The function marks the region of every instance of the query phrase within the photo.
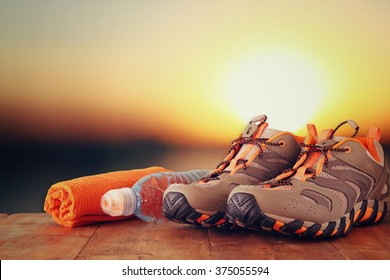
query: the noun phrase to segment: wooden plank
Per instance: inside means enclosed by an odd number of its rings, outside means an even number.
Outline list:
[[[370,226],[360,227],[354,227],[350,233],[346,237],[333,240],[331,242],[336,249],[348,259],[355,260],[386,260],[390,259],[390,221],[387,219],[379,224]]]
[[[80,254],[77,259],[209,259],[210,257],[207,229],[194,226],[177,224],[173,222],[159,224],[149,223],[135,218],[130,220],[120,221],[112,223],[102,224]]]
[[[9,214],[1,213],[0,214],[0,220],[1,220],[7,217],[8,215]]]
[[[45,212],[35,214],[16,214],[1,216],[0,227],[0,259],[140,259],[346,259],[390,259],[390,217],[380,224],[367,227],[355,227],[348,236],[328,241],[324,240],[306,240],[274,233],[263,233],[247,230],[230,230],[208,229],[194,226],[177,224],[172,222],[161,224],[146,223],[138,219],[81,227],[70,229],[59,226]]]
[[[96,230],[99,225],[94,225],[70,229],[62,227],[55,223],[47,213],[35,213],[33,214],[12,214],[3,219],[0,224],[0,259],[74,259]]]
[[[298,260],[327,259],[345,259],[327,240],[306,240],[292,236],[287,236],[275,233],[259,232],[249,230],[239,229],[237,230],[210,230],[209,233],[211,248],[211,255],[212,259],[230,259],[234,260],[243,259],[260,259],[283,260],[293,259]]]

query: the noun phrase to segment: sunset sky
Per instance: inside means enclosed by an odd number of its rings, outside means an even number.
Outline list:
[[[316,123],[318,129],[331,128],[348,118],[358,122],[363,134],[372,126],[381,127],[383,143],[390,144],[390,1],[95,1],[15,1],[0,1],[0,127],[2,138],[46,141],[126,141],[134,139],[152,139],[184,145],[217,145],[229,143],[253,116],[267,113],[270,127],[304,134],[306,122]]]

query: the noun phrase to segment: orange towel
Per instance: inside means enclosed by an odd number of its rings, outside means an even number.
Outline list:
[[[102,174],[82,177],[57,183],[51,186],[47,194],[44,204],[44,210],[59,224],[66,227],[74,227],[98,222],[109,221],[114,221],[128,218],[130,217],[113,217],[106,214],[101,210],[100,201],[103,194],[110,190],[127,187],[131,187],[141,178],[152,173],[169,171],[162,167],[150,167],[150,168],[111,172]]]

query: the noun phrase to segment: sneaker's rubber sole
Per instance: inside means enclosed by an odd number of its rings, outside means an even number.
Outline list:
[[[217,212],[211,215],[199,212],[192,208],[183,194],[178,192],[170,192],[165,195],[163,202],[162,211],[164,216],[168,219],[175,222],[180,223],[199,225],[206,227],[210,227],[229,228],[236,226],[225,219],[225,213]]]
[[[373,200],[365,200],[356,204],[352,211],[335,221],[331,221],[327,223],[321,224],[305,221],[293,220],[281,217],[278,219],[271,218],[262,212],[253,195],[246,193],[236,193],[228,200],[228,209],[226,215],[227,219],[241,227],[257,230],[274,231],[291,235],[297,235],[301,237],[308,238],[318,237],[323,238],[333,238],[347,235],[351,230],[354,225],[371,225],[380,222],[386,216],[387,210],[387,203],[383,201]]]

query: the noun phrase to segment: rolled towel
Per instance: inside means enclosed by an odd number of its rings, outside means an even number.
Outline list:
[[[143,169],[138,169],[122,171],[118,171],[95,175],[82,177],[66,181],[56,183],[50,187],[47,193],[44,204],[44,211],[51,215],[54,220],[63,227],[74,227],[98,222],[113,221],[129,218],[130,217],[113,217],[108,215],[103,212],[100,206],[100,201],[103,194],[110,190],[133,186],[137,181],[147,175],[158,172],[167,172],[168,170],[162,167],[151,167]]]

